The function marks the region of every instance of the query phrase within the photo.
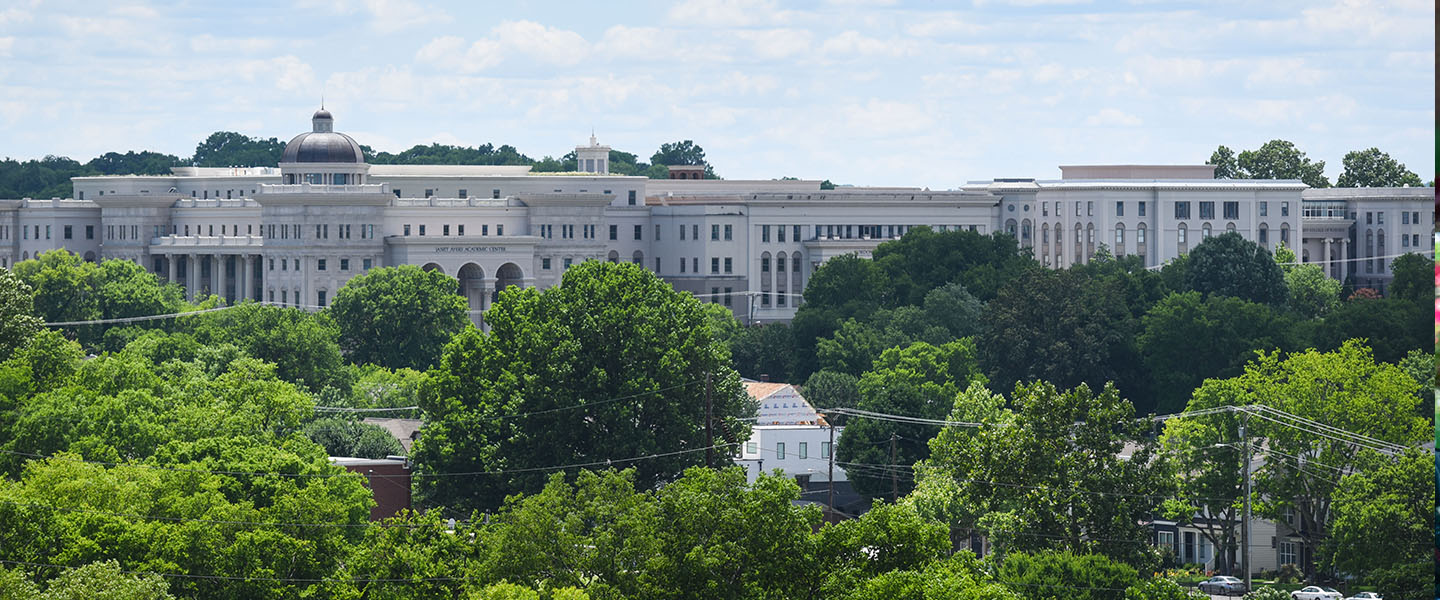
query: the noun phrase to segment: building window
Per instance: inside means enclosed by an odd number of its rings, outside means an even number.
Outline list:
[[[715,274],[719,272],[720,259],[717,257],[711,257],[711,273]]]
[[[457,233],[460,237],[465,235],[465,225],[460,223],[457,227]],[[347,233],[348,231],[348,225],[347,227]]]
[[[777,460],[785,460],[785,442],[777,442],[776,446],[776,450]]]
[[[322,258],[317,260],[317,271],[325,271],[327,264],[327,260]]]
[[[654,257],[654,271],[658,273],[661,271],[661,261],[660,257]]]
[[[807,442],[798,442],[798,459],[808,459],[808,446]]]
[[[1296,549],[1296,544],[1292,542],[1279,542],[1278,563],[1281,565],[1292,564],[1297,564],[1298,561]]]
[[[710,303],[716,303],[720,302],[720,296],[721,296],[719,287],[712,287],[710,297]]]
[[[1288,217],[1290,213],[1289,208],[1289,202],[1281,202],[1281,217]]]
[[[751,441],[746,443],[746,454],[754,455],[758,453],[758,446],[757,442]]]
[[[766,255],[761,258],[761,272],[766,273],[770,272],[770,259],[767,252]]]
[[[1186,236],[1187,238],[1187,229],[1182,225],[1177,231],[1177,243],[1182,244],[1187,243]]]
[[[1199,201],[1199,218],[1202,220],[1207,220],[1214,219],[1214,201]]]
[[[1225,219],[1239,219],[1238,201],[1227,201],[1223,203],[1223,214]]]
[[[1268,229],[1265,224],[1261,224],[1258,231],[1258,242],[1262,245],[1268,244]]]
[[[1116,216],[1124,216],[1124,201],[1116,201]]]
[[[724,257],[724,271],[727,275],[733,273],[733,259],[730,257]]]
[[[424,193],[424,197],[429,198],[433,196],[434,194],[434,189],[425,189]]]
[[[1384,212],[1376,212],[1376,225],[1384,225]]]
[[[541,258],[542,270],[551,270],[551,258],[547,257]]]
[[[643,225],[633,225],[633,232],[634,240],[638,241],[642,240],[643,236]]]
[[[573,261],[572,257],[565,257],[563,260],[563,268],[567,269],[572,265]]]
[[[426,225],[424,224],[420,224],[418,230],[419,236],[425,236],[426,234]]]
[[[1094,201],[1087,201],[1086,206],[1086,212],[1087,216],[1093,216],[1094,205]]]
[[[326,291],[321,290],[317,292],[318,305],[322,307],[326,306]]]
[[[370,270],[372,267],[372,259],[368,258],[362,260],[362,266],[363,270]]]
[[[67,240],[73,239],[73,226],[69,225],[63,225],[63,238]],[[122,233],[123,231],[123,225],[122,227]]]
[[[1174,219],[1190,219],[1190,201],[1176,201],[1174,208]]]
[[[459,193],[459,198],[464,199],[468,198],[468,190],[463,188],[458,190],[458,195]]]
[[[1138,203],[1138,208],[1137,215],[1140,217],[1146,217],[1146,202],[1142,201]]]
[[[411,236],[411,224],[403,224],[403,236]]]
[[[1115,232],[1115,241],[1117,248],[1123,246],[1124,242],[1124,234],[1125,232],[1123,228],[1117,228]]]
[[[496,227],[496,235],[499,236],[503,236],[504,227],[503,224],[497,224]]]
[[[349,271],[349,259],[343,258],[339,260],[340,266],[341,271]]]
[[[680,260],[680,273],[687,273],[687,264],[683,257]]]
[[[94,225],[86,225],[86,240],[94,240]],[[159,237],[158,226],[156,226],[156,233],[154,237]]]
[[[1081,216],[1082,204],[1078,201],[1076,201],[1074,206],[1075,210],[1075,216]]]
[[[724,305],[728,307],[733,306],[732,299],[732,294],[733,288],[727,286],[724,290]]]
[[[609,225],[609,239],[613,241],[618,240],[618,225],[611,224],[613,225]]]
[[[442,227],[442,236],[450,236],[450,225],[445,223]]]
[[[717,224],[713,224],[712,226],[710,239],[713,241],[717,241],[721,238],[719,236],[720,226]]]
[[[792,240],[797,242],[801,241],[801,226],[795,224],[792,228]],[[783,235],[781,241],[783,241]]]
[[[821,441],[821,454],[820,458],[825,459],[830,457],[831,451],[831,443],[826,441]]]
[[[637,194],[636,190],[628,190],[628,205],[636,205],[637,201]]]
[[[1258,212],[1259,216],[1263,217],[1268,216],[1268,202],[1262,201],[1258,203]]]

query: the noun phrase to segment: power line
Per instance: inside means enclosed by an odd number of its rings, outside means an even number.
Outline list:
[[[190,316],[233,309],[242,305],[234,305],[189,311],[156,315],[77,321],[55,322],[42,323],[43,326],[52,327],[109,324],[137,322]]]

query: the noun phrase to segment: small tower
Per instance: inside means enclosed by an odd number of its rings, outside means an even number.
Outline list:
[[[577,161],[576,171],[600,174],[608,174],[608,158],[611,147],[598,144],[595,136],[592,131],[588,146],[583,145],[575,147],[575,153]]]

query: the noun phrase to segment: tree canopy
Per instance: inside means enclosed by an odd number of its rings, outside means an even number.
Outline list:
[[[351,362],[376,364],[390,368],[409,368],[424,369],[436,364],[446,343],[469,325],[467,301],[456,293],[459,281],[439,271],[428,271],[413,265],[402,265],[394,267],[381,267],[352,278],[337,292],[329,311],[338,327],[340,345]]]
[[[1373,147],[1363,150],[1351,151],[1343,157],[1342,162],[1344,170],[1337,180],[1337,187],[1384,187],[1421,186],[1422,182],[1417,174],[1408,170],[1405,166],[1377,148]]]
[[[1267,142],[1255,150],[1243,150],[1237,154],[1226,146],[1219,146],[1206,164],[1216,165],[1215,178],[1234,179],[1288,179],[1299,180],[1312,187],[1319,188],[1330,188],[1330,183],[1324,174],[1325,161],[1312,161],[1290,141],[1276,139]]]
[[[1224,295],[1255,302],[1280,306],[1287,300],[1287,290],[1283,273],[1272,255],[1261,246],[1244,238],[1238,233],[1228,232],[1205,239],[1188,254],[1184,283],[1186,289],[1197,291],[1205,295]]]

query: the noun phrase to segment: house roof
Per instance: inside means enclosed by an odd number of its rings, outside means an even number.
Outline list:
[[[423,424],[423,420],[417,419],[389,418],[364,418],[361,422],[378,426],[383,428],[399,441],[407,453],[411,450],[413,443],[419,437],[419,431]]]
[[[758,401],[762,401],[769,396],[786,387],[790,386],[790,384],[773,382],[745,381],[743,383],[748,394]]]

